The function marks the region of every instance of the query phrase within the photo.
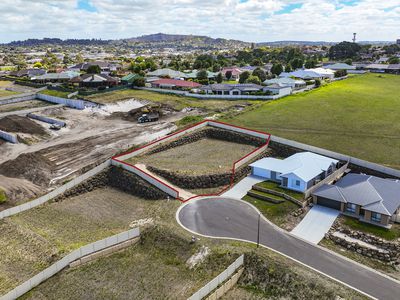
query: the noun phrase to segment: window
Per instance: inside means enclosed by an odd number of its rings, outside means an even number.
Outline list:
[[[296,180],[295,185],[298,187],[300,187],[300,180]]]
[[[348,212],[355,213],[356,207],[356,205],[352,203],[348,203],[346,209]]]
[[[376,222],[380,222],[381,220],[381,215],[380,213],[372,212],[371,213],[371,220]]]

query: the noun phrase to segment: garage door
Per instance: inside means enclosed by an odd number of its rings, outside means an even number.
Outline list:
[[[319,205],[335,209],[340,210],[341,206],[341,203],[338,201],[333,200],[321,197],[318,197],[317,200],[317,204],[319,204]]]

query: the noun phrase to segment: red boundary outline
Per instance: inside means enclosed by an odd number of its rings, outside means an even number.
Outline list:
[[[172,190],[176,192],[178,196],[177,199],[184,203],[190,200],[198,197],[217,196],[221,195],[224,192],[232,187],[234,180],[236,169],[236,165],[241,161],[251,155],[255,152],[264,147],[269,145],[271,134],[261,131],[251,129],[230,124],[219,121],[211,120],[206,120],[199,122],[164,137],[156,140],[138,148],[130,151],[125,152],[116,156],[112,157],[112,159],[119,163],[129,166],[145,174],[156,181]],[[150,174],[129,163],[122,161],[117,158],[137,151],[150,146],[180,133],[207,122],[208,123],[215,123],[237,128],[245,130],[262,134],[269,135],[265,143],[239,159],[233,163],[232,168],[232,172],[229,185],[228,185],[218,192],[213,194],[202,194],[194,196],[186,200],[179,199],[179,191],[167,184],[161,181]]]

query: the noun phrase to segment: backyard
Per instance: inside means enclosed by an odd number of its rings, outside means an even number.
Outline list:
[[[250,128],[266,131],[278,136],[317,146],[388,166],[400,169],[400,124],[399,120],[400,106],[399,88],[400,84],[400,76],[392,75],[366,74],[350,77],[349,79],[335,82],[313,91],[301,93],[283,98],[276,101],[270,101],[256,107],[251,107],[240,114],[232,117],[226,117],[225,121]]]

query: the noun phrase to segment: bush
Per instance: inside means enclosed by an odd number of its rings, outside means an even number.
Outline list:
[[[134,78],[132,85],[136,87],[144,87],[145,85],[145,79],[142,77],[138,77]]]
[[[176,123],[177,126],[184,126],[195,123],[199,122],[203,120],[203,117],[201,116],[187,116],[178,121]]]
[[[321,86],[321,80],[320,79],[316,79],[315,82],[315,87],[317,87]]]
[[[0,191],[0,204],[5,202],[7,201],[7,197],[5,193],[1,188]]]
[[[345,70],[338,70],[334,73],[334,77],[337,78],[343,77],[347,76],[347,71]]]

